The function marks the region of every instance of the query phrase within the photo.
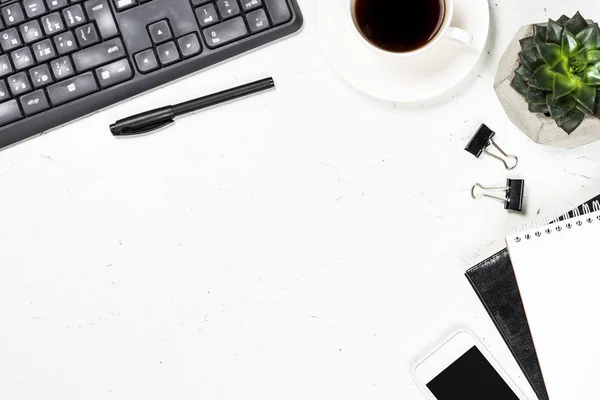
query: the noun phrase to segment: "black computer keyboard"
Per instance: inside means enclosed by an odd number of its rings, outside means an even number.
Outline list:
[[[61,125],[115,103],[293,33],[302,26],[302,18],[296,0],[0,0],[0,149]]]

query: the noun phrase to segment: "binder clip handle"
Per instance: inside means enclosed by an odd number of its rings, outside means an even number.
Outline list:
[[[473,186],[471,190],[471,195],[474,200],[476,200],[482,197],[486,197],[501,201],[504,203],[504,209],[521,212],[523,210],[524,190],[524,180],[517,180],[507,179],[507,186],[497,187],[485,187],[478,183]],[[497,191],[505,192],[505,196],[502,197],[492,194],[492,192],[499,192]]]
[[[484,153],[500,161],[504,164],[506,170],[513,170],[518,164],[519,160],[516,155],[510,155],[503,151],[493,139],[494,138],[490,138],[490,144],[494,146],[503,157],[497,155],[490,152],[486,149],[483,150]],[[512,160],[512,166],[507,162]]]

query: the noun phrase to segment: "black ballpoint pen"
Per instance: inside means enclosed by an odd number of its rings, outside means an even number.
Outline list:
[[[113,136],[125,136],[145,134],[164,127],[173,123],[175,118],[181,116],[223,103],[276,87],[272,78],[266,78],[257,81],[185,102],[175,105],[162,107],[122,119],[109,126]]]

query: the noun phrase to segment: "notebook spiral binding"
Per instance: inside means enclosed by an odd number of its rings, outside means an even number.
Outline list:
[[[581,226],[585,223],[592,223],[597,220],[600,224],[600,201],[593,201],[591,210],[588,204],[583,205],[582,212],[577,208],[570,212],[562,215],[555,215],[553,219],[545,218],[540,226],[540,222],[536,221],[533,222],[533,231],[531,232],[528,224],[524,222],[522,227],[515,226],[515,234],[514,238],[515,242],[527,241],[536,237],[540,237],[545,234],[548,235],[554,232],[559,232],[572,229],[576,226]],[[594,219],[591,215],[588,215],[593,213],[597,214]],[[523,235],[519,235],[519,232],[523,232]]]

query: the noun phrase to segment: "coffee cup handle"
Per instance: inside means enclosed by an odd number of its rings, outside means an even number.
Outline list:
[[[460,42],[469,47],[472,47],[474,38],[472,34],[462,29],[455,27],[450,27],[447,32],[447,36],[456,41]]]

